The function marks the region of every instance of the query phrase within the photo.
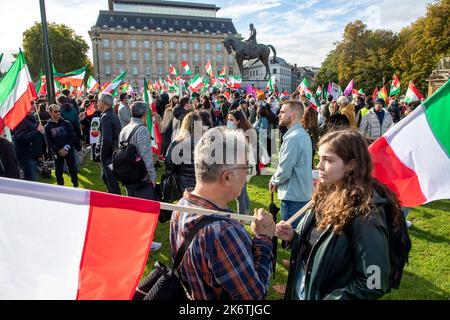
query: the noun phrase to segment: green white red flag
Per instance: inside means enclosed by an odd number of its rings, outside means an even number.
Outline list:
[[[69,86],[71,85],[74,87],[81,87],[82,84],[85,76],[87,67],[85,65],[85,67],[72,71],[68,73],[54,73],[54,80],[59,82],[60,84],[64,84]]]
[[[187,75],[191,75],[192,73],[186,60],[182,60],[182,66],[184,70],[184,73]]]
[[[197,92],[204,86],[203,77],[201,77],[198,73],[189,83],[190,88],[192,92]]]
[[[21,50],[20,50],[16,60],[11,66],[0,82],[0,133],[6,125],[7,127],[12,130],[22,121],[32,108],[32,101],[37,97],[36,92],[27,67],[24,55]]]
[[[394,74],[391,88],[390,89],[389,97],[394,96],[398,94],[400,94],[401,89],[400,84],[400,82],[396,74]]]
[[[274,93],[275,91],[274,85],[273,84],[272,77],[270,77],[268,83],[266,87],[266,90],[270,92],[270,93]]]
[[[178,72],[176,68],[174,66],[170,65],[169,72],[171,74],[175,76],[179,76]]]
[[[450,199],[450,80],[447,83],[409,115],[391,129],[381,138],[372,144],[369,149],[375,166],[373,176],[385,184],[395,192],[399,198],[403,207],[413,207],[437,200]]]
[[[229,88],[237,89],[241,87],[242,79],[240,76],[230,76],[229,79],[228,84],[227,84]]]
[[[154,154],[159,155],[161,154],[162,141],[162,137],[159,129],[158,124],[154,119],[152,112],[157,113],[155,102],[152,97],[151,93],[148,87],[146,80],[144,78],[144,100],[148,105],[147,115],[146,122],[149,133],[151,139],[150,144],[151,142],[152,151]]]
[[[99,83],[91,76],[89,76],[87,83],[87,91],[90,92],[94,92],[99,89]]]
[[[415,85],[412,81],[410,81],[407,92],[404,99],[406,103],[417,102],[415,101],[420,101],[424,98]]]
[[[103,92],[115,94],[115,93],[119,87],[123,80],[128,70],[126,70],[117,77],[103,89]]]
[[[307,98],[311,98],[312,96],[312,92],[309,88],[309,86],[308,82],[306,78],[305,77],[299,86],[298,90],[300,94],[301,95],[305,95]]]
[[[207,74],[211,77],[214,77],[213,69],[212,68],[211,63],[209,60],[206,65],[206,70]]]
[[[0,201],[2,208],[0,216],[0,226],[4,226],[0,240],[2,263],[0,287],[0,300],[131,300],[144,271],[158,221],[160,210],[160,203],[137,198],[131,198],[87,190],[63,187],[40,183],[11,179],[0,178]],[[27,265],[32,274],[24,274],[24,269]]]

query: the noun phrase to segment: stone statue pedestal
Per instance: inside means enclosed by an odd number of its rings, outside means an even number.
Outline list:
[[[442,69],[440,70],[433,70],[432,74],[430,76],[426,81],[427,81],[429,85],[428,92],[428,97],[430,96],[446,83],[450,78],[450,69]]]

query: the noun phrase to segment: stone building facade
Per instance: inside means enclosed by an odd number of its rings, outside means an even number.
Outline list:
[[[138,88],[143,78],[154,80],[165,77],[169,72],[170,65],[176,67],[180,75],[184,75],[181,65],[182,59],[187,61],[193,74],[191,77],[198,73],[206,75],[205,65],[210,60],[214,73],[226,66],[228,75],[239,75],[239,70],[233,56],[227,54],[222,41],[229,34],[238,35],[231,19],[221,18],[216,18],[216,12],[220,9],[214,5],[183,2],[151,0],[109,0],[109,11],[100,11],[96,24],[89,31],[93,44],[95,75],[103,82],[113,79],[123,71],[128,70],[126,78],[134,88]]]

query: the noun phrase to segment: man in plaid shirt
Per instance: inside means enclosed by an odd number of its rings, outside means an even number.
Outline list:
[[[272,249],[272,239],[275,227],[272,216],[261,208],[256,214],[256,218],[251,227],[255,237],[251,238],[242,224],[230,218],[212,223],[201,229],[194,238],[186,253],[178,270],[181,279],[190,296],[195,300],[256,300],[265,298],[269,285],[273,258]],[[215,128],[205,133],[198,143],[195,150],[195,159],[196,185],[195,189],[185,191],[178,205],[197,207],[219,211],[230,212],[226,204],[238,197],[246,180],[248,171],[252,168],[247,162],[248,147],[243,132],[221,128]],[[170,236],[172,259],[188,233],[205,216],[174,211],[172,215]],[[230,153],[233,159],[230,164]],[[212,155],[216,158],[211,162]]]

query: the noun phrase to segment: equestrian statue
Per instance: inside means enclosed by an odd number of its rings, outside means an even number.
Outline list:
[[[227,50],[228,54],[233,54],[239,67],[241,75],[243,75],[243,62],[246,60],[259,59],[263,63],[266,68],[266,74],[263,80],[267,80],[271,75],[269,64],[270,50],[272,50],[274,55],[274,62],[276,62],[276,52],[275,48],[271,45],[258,44],[256,40],[256,30],[252,24],[250,24],[250,29],[251,33],[249,38],[243,42],[237,38],[233,36],[227,36],[224,40],[224,45]]]

